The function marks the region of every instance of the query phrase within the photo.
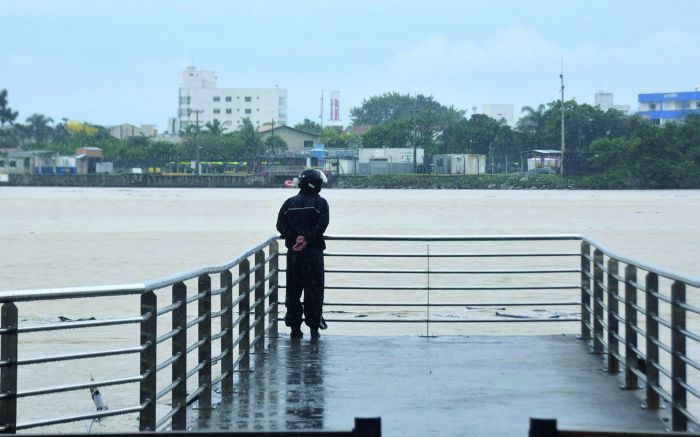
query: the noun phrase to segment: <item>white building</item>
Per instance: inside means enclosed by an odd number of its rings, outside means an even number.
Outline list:
[[[625,114],[629,114],[631,109],[630,105],[614,105],[614,93],[605,92],[601,90],[594,95],[594,105],[598,107],[603,111],[606,111],[610,109],[614,109],[622,112]]]
[[[202,127],[208,122],[219,121],[227,131],[236,130],[242,123],[243,118],[249,118],[256,128],[273,121],[277,124],[287,124],[287,90],[282,88],[218,88],[216,83],[217,77],[213,71],[198,70],[194,67],[187,67],[183,72],[179,92],[178,122],[179,128],[184,129],[197,123]]]
[[[514,110],[514,104],[483,104],[482,107],[482,113],[496,120],[504,119],[509,126],[513,126],[514,124],[513,114]]]

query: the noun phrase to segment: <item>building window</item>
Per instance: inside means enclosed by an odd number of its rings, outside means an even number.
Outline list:
[[[218,102],[220,101],[220,97],[218,96],[214,96],[213,99],[214,102]]]
[[[259,109],[256,109],[257,112],[259,112]]]
[[[649,105],[649,109],[652,110],[656,110],[656,104],[654,103],[650,103]]]
[[[17,164],[16,166],[16,161],[12,160],[14,161],[9,161],[9,167],[14,168],[16,168]]]
[[[245,109],[245,114],[251,114],[252,112],[252,110],[250,109]]]
[[[305,148],[309,148],[313,147],[313,141],[311,140],[305,140],[303,144]]]
[[[219,114],[220,113],[220,109],[213,109],[213,113],[215,114]]]
[[[226,96],[225,99],[226,102],[230,102],[232,101],[232,97],[230,96]]]
[[[261,98],[259,96],[255,96],[257,97],[255,98],[259,100]]]
[[[700,109],[700,102],[696,102],[695,105],[695,107],[696,109]]]
[[[232,109],[228,108],[226,110],[226,114],[230,114],[232,113]]]
[[[237,108],[237,112],[240,112],[240,108]]]
[[[251,102],[252,100],[253,99],[249,96],[246,96],[245,98],[245,102]]]

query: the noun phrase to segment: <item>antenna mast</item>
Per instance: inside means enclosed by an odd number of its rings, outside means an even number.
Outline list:
[[[560,76],[561,84],[561,153],[562,151],[560,166],[560,172],[562,176],[564,176],[565,166],[564,168],[565,148],[565,126],[564,91],[563,64],[563,57],[561,63],[561,72]]]

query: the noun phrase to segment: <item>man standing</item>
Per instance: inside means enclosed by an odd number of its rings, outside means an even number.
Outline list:
[[[324,173],[316,169],[305,169],[298,177],[299,193],[285,201],[278,214],[277,229],[285,240],[287,251],[285,315],[285,324],[291,328],[291,337],[296,339],[304,337],[301,330],[302,314],[311,332],[311,338],[320,338],[319,329],[326,329],[322,314],[324,295],[324,260],[323,251],[326,247],[323,235],[329,223],[329,209],[327,201],[319,195],[322,185],[328,181]],[[301,301],[302,291],[304,295],[303,305]]]

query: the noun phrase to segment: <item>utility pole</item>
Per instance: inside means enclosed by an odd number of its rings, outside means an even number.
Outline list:
[[[561,81],[561,153],[560,172],[562,177],[564,176],[565,172],[564,162],[565,158],[565,124],[564,91],[563,66],[563,60],[562,58],[560,79]]]
[[[322,89],[321,91],[320,108],[320,113],[319,117],[320,123],[321,128],[323,128],[324,114],[324,91],[326,91]]]

